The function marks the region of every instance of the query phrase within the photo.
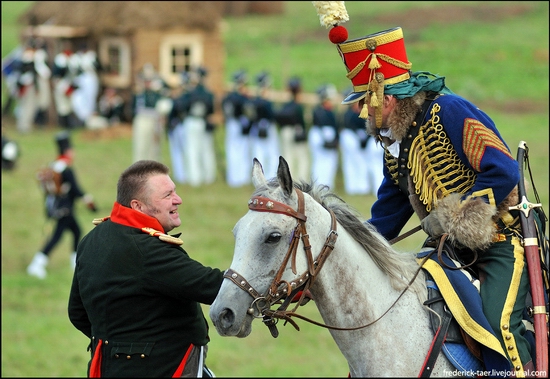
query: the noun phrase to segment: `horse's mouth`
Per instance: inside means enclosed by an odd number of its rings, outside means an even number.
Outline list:
[[[229,308],[224,308],[215,318],[211,317],[213,323],[218,333],[222,336],[232,336],[240,338],[244,338],[248,336],[251,332],[251,323],[253,318],[247,315],[240,324],[236,322],[235,313]]]

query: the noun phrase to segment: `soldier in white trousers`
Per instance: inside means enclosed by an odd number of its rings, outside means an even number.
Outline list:
[[[293,178],[304,181],[310,181],[311,177],[311,155],[307,141],[307,130],[304,114],[304,108],[300,101],[299,96],[301,92],[301,81],[297,78],[291,78],[288,82],[287,88],[291,95],[291,99],[275,112],[275,118],[276,122],[279,127],[279,133],[281,154],[288,163]]]
[[[308,135],[308,141],[312,155],[312,179],[315,183],[326,185],[334,190],[336,176],[338,167],[339,153],[338,149],[339,145],[339,127],[333,102],[337,91],[333,85],[324,85],[317,90],[320,103],[315,106],[313,110],[313,120],[311,128]]]
[[[171,101],[163,96],[162,92],[165,86],[163,81],[158,75],[151,64],[147,63],[143,68],[138,77],[136,93],[133,95],[132,107],[134,115],[132,128],[133,148],[133,161],[144,160],[152,160],[161,161],[161,151],[162,141],[164,137],[164,116],[170,112],[171,108]]]
[[[183,127],[185,131],[185,143],[184,154],[185,170],[187,177],[187,182],[192,186],[199,186],[205,184],[210,184],[214,182],[216,178],[216,160],[213,137],[214,129],[209,127],[213,124],[208,119],[214,112],[214,94],[206,88],[204,81],[208,71],[204,67],[199,67],[192,74],[191,78],[195,85],[189,92],[188,97],[188,105],[187,114],[183,122]]]
[[[251,153],[250,162],[253,158],[257,158],[261,163],[265,174],[268,179],[277,175],[277,169],[280,155],[279,148],[279,140],[277,127],[275,123],[272,103],[267,96],[267,92],[271,84],[271,79],[268,73],[262,72],[256,77],[257,91],[257,96],[251,100],[254,107],[251,117],[253,117],[250,133],[251,149]]]
[[[239,187],[251,184],[252,161],[250,157],[250,140],[249,136],[251,123],[244,111],[244,106],[249,100],[247,84],[247,75],[245,71],[241,70],[233,74],[233,80],[234,86],[233,90],[226,95],[222,101],[222,105],[225,121],[226,182],[231,187]]]

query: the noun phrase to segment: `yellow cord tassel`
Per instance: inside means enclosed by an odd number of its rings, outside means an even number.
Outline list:
[[[377,108],[380,104],[378,100],[378,97],[375,91],[371,95],[370,105],[375,108]]]
[[[371,55],[371,59],[369,63],[368,67],[370,70],[374,70],[382,67],[382,66],[379,62],[375,53],[372,53]]]
[[[363,119],[367,119],[368,117],[368,107],[366,103],[364,103],[360,113],[359,118]]]

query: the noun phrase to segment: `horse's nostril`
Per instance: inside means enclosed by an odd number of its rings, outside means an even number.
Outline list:
[[[228,328],[232,326],[234,322],[235,318],[234,314],[230,309],[226,308],[220,313],[219,320],[223,328]]]

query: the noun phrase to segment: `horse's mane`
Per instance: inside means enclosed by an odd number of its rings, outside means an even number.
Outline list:
[[[371,257],[376,265],[388,276],[393,287],[397,290],[403,290],[418,272],[419,268],[413,253],[400,253],[393,249],[386,239],[379,234],[374,227],[363,219],[358,211],[336,194],[330,191],[329,187],[325,185],[315,185],[311,183],[300,181],[302,182],[293,182],[294,187],[309,195],[326,209],[332,210],[338,222],[365,250]],[[410,289],[417,294],[421,302],[426,296],[426,288],[422,280],[416,280],[411,284]],[[267,182],[267,187],[273,189],[279,185],[275,178]],[[418,277],[424,278],[422,271]],[[256,194],[263,189],[258,188]]]

